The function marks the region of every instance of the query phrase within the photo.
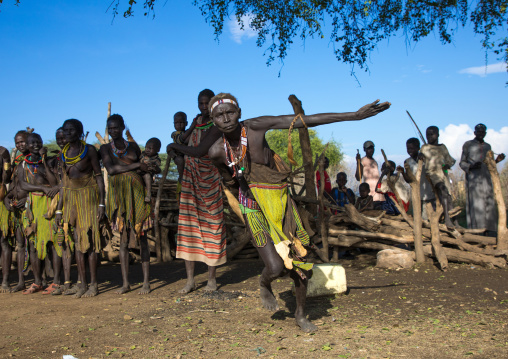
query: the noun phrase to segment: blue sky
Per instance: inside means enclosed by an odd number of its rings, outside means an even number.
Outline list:
[[[95,131],[104,132],[108,101],[112,102],[113,113],[122,113],[135,139],[142,144],[155,135],[165,145],[171,141],[170,134],[173,130],[173,113],[185,111],[191,119],[197,114],[197,93],[206,87],[217,92],[230,92],[238,97],[244,119],[264,115],[288,114],[293,111],[287,99],[294,92],[302,101],[306,113],[355,111],[363,105],[376,99],[393,103],[391,109],[376,117],[358,122],[332,124],[318,128],[319,135],[326,141],[333,138],[342,144],[345,155],[354,156],[365,140],[372,140],[399,164],[406,156],[405,140],[416,135],[404,110],[409,110],[422,129],[435,124],[443,130],[441,138],[455,157],[459,156],[462,143],[471,138],[474,125],[482,121],[488,128],[487,141],[491,142],[496,153],[508,152],[508,125],[506,113],[508,75],[494,55],[490,55],[487,69],[480,37],[475,37],[470,29],[459,28],[453,45],[441,45],[437,37],[431,35],[419,44],[407,47],[404,37],[394,37],[371,54],[368,73],[356,69],[356,79],[350,75],[351,68],[336,61],[329,40],[295,41],[283,65],[275,62],[269,67],[265,66],[266,58],[249,32],[240,32],[234,24],[227,23],[219,42],[214,40],[213,30],[190,1],[173,1],[157,8],[155,20],[141,14],[129,19],[118,17],[112,23],[112,13],[106,11],[111,1],[46,1],[24,0],[19,7],[13,6],[14,1],[6,0],[0,7],[0,82],[0,119],[2,126],[0,145],[13,148],[13,133],[28,126],[33,127],[46,140],[54,138],[54,131],[68,118],[80,118],[92,138]]]

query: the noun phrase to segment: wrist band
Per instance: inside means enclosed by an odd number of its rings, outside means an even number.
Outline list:
[[[104,204],[100,204],[97,206],[101,207],[105,207],[105,205]]]
[[[55,214],[63,214],[63,211],[61,210],[57,210],[56,209]]]

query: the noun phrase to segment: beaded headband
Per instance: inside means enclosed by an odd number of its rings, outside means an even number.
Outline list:
[[[226,103],[230,103],[238,107],[237,103],[233,100],[229,99],[218,99],[211,107],[211,113],[214,109],[214,108],[220,104]]]

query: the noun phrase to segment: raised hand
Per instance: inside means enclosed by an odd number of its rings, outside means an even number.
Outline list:
[[[360,108],[356,113],[359,118],[359,119],[363,119],[374,116],[384,111],[390,107],[391,103],[387,102],[379,103],[380,100],[377,100]]]

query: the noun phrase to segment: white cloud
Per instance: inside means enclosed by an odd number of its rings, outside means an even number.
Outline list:
[[[471,67],[460,70],[459,73],[464,74],[477,75],[483,77],[484,77],[489,74],[505,72],[507,71],[507,64],[504,62],[498,62],[500,63],[491,64],[484,66]]]
[[[236,19],[229,19],[228,26],[231,33],[231,37],[236,43],[241,44],[243,38],[249,39],[257,36],[256,32],[250,27],[250,25],[252,20],[252,16],[246,15],[242,17],[244,25],[243,30],[238,23]]]
[[[474,130],[468,124],[461,124],[457,125],[451,124],[440,130],[440,135],[439,139],[440,143],[444,143],[447,147],[452,157],[454,157],[459,163],[462,152],[462,147],[465,142],[474,138]],[[508,154],[508,127],[504,126],[498,131],[487,128],[487,134],[484,140],[491,145],[492,149],[496,154],[503,153]],[[504,161],[500,163],[504,166]]]

